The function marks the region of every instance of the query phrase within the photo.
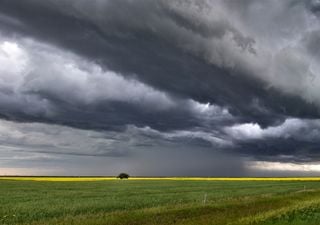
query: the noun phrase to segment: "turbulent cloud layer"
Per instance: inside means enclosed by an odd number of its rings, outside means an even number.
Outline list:
[[[241,175],[250,174],[247,170],[258,170],[268,165],[315,163],[319,160],[318,147],[320,143],[320,67],[318,62],[320,58],[320,5],[318,0],[285,0],[280,2],[275,0],[186,0],[159,0],[155,1],[141,0],[95,0],[91,1],[79,0],[44,1],[36,0],[0,0],[0,130],[1,160],[15,167],[27,168],[30,162],[42,162],[40,166],[51,170],[53,165],[60,169],[69,168],[61,160],[71,161],[76,158],[73,168],[90,157],[109,162],[108,169],[113,172],[118,169],[131,170],[141,174],[173,175],[206,174]],[[165,167],[155,161],[155,157],[168,162]],[[103,169],[96,167],[90,172],[100,174]],[[9,168],[7,164],[0,167]]]

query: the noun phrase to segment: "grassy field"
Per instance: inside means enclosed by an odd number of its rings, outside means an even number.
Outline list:
[[[319,224],[320,218],[320,179],[311,178],[297,179],[252,179],[246,178],[242,179],[184,178],[166,178],[162,179],[154,178],[138,178],[126,180],[118,180],[111,178],[43,178],[27,177],[11,178],[5,177],[0,179],[0,224],[7,225],[46,225],[50,224],[69,225],[75,224],[98,225],[116,224],[121,225],[166,224],[193,224],[197,225],[206,224],[232,224],[237,225],[246,224],[281,225],[292,224],[311,225]]]

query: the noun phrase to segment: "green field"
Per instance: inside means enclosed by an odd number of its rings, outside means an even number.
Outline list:
[[[17,224],[40,225],[56,224],[65,225],[79,224],[92,225],[106,225],[111,224],[124,225],[163,224],[167,225],[174,224],[233,224],[237,225],[246,224],[282,225],[289,224],[295,224],[312,225],[319,224],[320,218],[320,181],[245,181],[171,180],[121,180],[87,181],[54,182],[50,181],[0,180],[0,225],[9,225]]]

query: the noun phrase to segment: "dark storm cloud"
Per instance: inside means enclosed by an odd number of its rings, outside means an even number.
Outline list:
[[[312,56],[316,58],[318,61],[320,58],[320,49],[318,47],[320,44],[320,31],[318,30],[310,32],[306,37],[305,36],[304,42],[308,51],[312,54]]]
[[[269,138],[258,142],[254,141],[243,142],[238,144],[237,149],[239,153],[245,156],[254,156],[255,160],[278,162],[303,163],[311,162],[320,160],[319,147],[319,140],[314,142],[301,140],[297,140],[293,138],[288,138],[284,139],[280,138]]]
[[[0,59],[5,66],[3,70],[3,82],[1,82],[3,92],[0,95],[0,103],[5,106],[0,111],[4,118],[20,121],[32,121],[64,124],[75,127],[100,130],[121,130],[128,124],[133,124],[140,127],[149,126],[162,130],[185,129],[200,126],[209,118],[218,124],[232,119],[227,110],[218,106],[202,104],[193,100],[179,98],[153,88],[131,78],[125,78],[120,74],[107,70],[103,70],[96,64],[79,58],[73,54],[67,54],[55,48],[36,44],[32,41],[18,39],[16,43],[5,42],[0,46],[5,55]]]
[[[282,119],[280,114],[293,116],[312,117],[318,116],[318,110],[313,106],[303,101],[298,97],[288,97],[271,88],[267,89],[265,83],[239,74],[244,73],[235,69],[228,69],[210,64],[179,47],[179,41],[182,46],[188,44],[189,40],[182,37],[185,31],[202,36],[220,39],[228,32],[232,33],[237,44],[245,49],[254,39],[244,36],[227,22],[223,21],[210,26],[202,21],[197,21],[197,17],[187,17],[187,15],[179,15],[164,2],[132,1],[121,0],[116,2],[110,1],[96,1],[89,3],[83,1],[77,2],[71,1],[63,3],[32,1],[19,2],[13,1],[2,1],[1,8],[2,13],[19,21],[25,25],[21,27],[16,25],[16,31],[57,44],[98,62],[102,65],[128,76],[134,74],[139,79],[157,88],[181,97],[194,99],[203,102],[209,102],[230,107],[233,113],[242,117],[244,121],[257,121],[264,125],[272,124],[274,120]],[[247,103],[254,102],[257,98],[263,106],[269,109],[269,113],[262,113],[251,108]],[[196,54],[204,55],[208,54],[205,45],[200,42]],[[136,118],[144,118],[140,114]],[[11,23],[10,30],[14,27]],[[169,30],[175,28],[179,30]],[[199,6],[203,5],[200,1]]]
[[[307,7],[311,10],[310,11],[314,13],[318,16],[320,16],[320,2],[317,0],[310,0],[306,1],[306,3]]]
[[[320,129],[319,120],[311,120],[287,119],[285,122],[277,126],[262,128],[257,124],[250,124],[236,125],[226,128],[225,132],[229,134],[233,139],[237,143],[234,150],[247,156],[253,156],[257,159],[263,160],[285,162],[291,162],[300,163],[312,161],[319,161],[320,159],[319,149]]]
[[[49,1],[31,0],[22,1],[12,0],[0,0],[0,61],[3,65],[0,71],[0,116],[8,121],[25,122],[37,122],[48,124],[46,130],[55,124],[73,127],[69,134],[76,133],[77,141],[84,134],[74,127],[95,132],[102,144],[95,145],[95,138],[86,140],[93,144],[76,152],[75,143],[70,143],[71,150],[45,144],[56,135],[51,134],[45,137],[44,143],[34,143],[30,146],[23,139],[15,138],[14,146],[23,145],[40,149],[33,153],[53,153],[70,155],[117,156],[127,157],[140,149],[177,149],[186,146],[209,149],[215,152],[219,150],[263,161],[304,162],[319,160],[316,146],[320,143],[319,129],[317,119],[320,115],[320,80],[319,76],[320,68],[316,62],[320,57],[318,46],[320,38],[319,5],[318,0],[302,1],[291,0],[281,1],[234,0],[220,1],[196,1],[98,0],[89,1],[81,0]],[[301,127],[297,130],[293,129],[290,124],[295,117]],[[108,148],[104,148],[106,140],[113,141]],[[100,137],[114,131],[114,136]],[[228,156],[233,163],[237,160]]]

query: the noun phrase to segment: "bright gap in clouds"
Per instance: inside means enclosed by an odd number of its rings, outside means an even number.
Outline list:
[[[250,162],[247,164],[247,168],[251,170],[270,171],[280,171],[299,172],[320,172],[320,162],[318,163],[310,163],[300,164],[296,163],[276,162],[256,161],[252,161],[254,162]]]
[[[0,167],[0,172],[1,176],[37,176],[54,175],[52,176],[59,174],[67,172],[63,170],[58,168],[52,169],[40,168],[36,168],[22,167],[24,168],[18,167],[15,168],[11,167]]]

